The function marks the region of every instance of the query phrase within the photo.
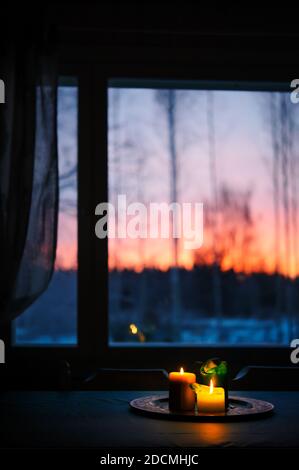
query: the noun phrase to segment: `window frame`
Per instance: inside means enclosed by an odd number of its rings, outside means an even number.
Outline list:
[[[96,47],[85,55],[83,51],[72,61],[73,49],[64,51],[61,58],[60,75],[75,76],[78,84],[78,245],[77,346],[12,346],[12,324],[5,328],[2,336],[7,346],[7,363],[11,357],[17,360],[30,359],[35,356],[47,359],[62,358],[84,366],[114,367],[118,368],[133,367],[150,368],[154,367],[170,369],[177,366],[178,362],[190,366],[196,361],[212,356],[221,356],[238,367],[251,364],[260,365],[290,365],[290,348],[283,346],[274,347],[270,346],[253,347],[227,346],[172,345],[158,346],[153,345],[109,346],[108,328],[108,243],[106,239],[100,240],[95,237],[94,228],[96,220],[94,209],[99,202],[108,200],[107,92],[108,80],[112,78],[146,79],[150,76],[161,80],[174,77],[178,80],[217,80],[220,76],[223,81],[290,82],[296,75],[296,66],[289,65],[282,74],[280,67],[265,63],[264,66],[248,64],[242,68],[235,64],[221,68],[221,60],[218,56],[218,65],[208,64],[203,60],[195,61],[196,53],[184,62],[184,54],[180,53],[180,59],[174,58],[172,53],[169,63],[165,52],[158,54],[158,59],[149,51],[140,63],[135,61],[141,51],[135,50],[135,59],[131,55],[132,49],[120,49],[109,58],[108,50]]]
[[[178,344],[169,345],[139,344],[127,346],[121,345],[109,345],[108,330],[108,302],[105,307],[105,318],[102,318],[102,329],[106,328],[107,334],[102,336],[102,341],[99,347],[99,357],[105,358],[105,365],[113,367],[163,367],[169,370],[177,367],[179,362],[191,367],[194,361],[214,356],[221,356],[231,363],[235,364],[236,368],[251,364],[258,365],[281,365],[290,366],[290,348],[283,346],[228,346],[206,345],[202,347],[196,345]],[[132,65],[126,66],[122,64],[118,66],[107,64],[106,67],[98,67],[96,71],[96,81],[108,90],[108,79],[120,79],[125,77],[128,81],[135,80],[147,80],[149,76],[154,80],[169,80],[169,77],[173,77],[177,80],[211,81],[217,84],[219,73],[219,67],[206,67],[203,72],[199,67],[189,67],[183,71],[179,69],[177,65],[144,65],[140,66]],[[278,91],[286,91],[289,81],[278,72],[276,68],[267,67],[261,70],[259,66],[251,70],[229,67],[221,77],[222,84],[219,89],[228,89],[236,81],[246,82],[244,89],[252,89],[249,83],[263,84],[274,83],[274,89]],[[98,136],[98,145],[101,146],[100,138],[106,142],[108,125],[107,120],[107,102],[104,115],[99,109],[95,110],[102,114],[99,120],[103,124]],[[105,159],[108,160],[108,149],[106,143],[105,154]],[[108,277],[107,259],[105,265],[105,273]],[[104,248],[107,253],[107,245],[106,242]],[[108,200],[108,193],[103,201]],[[103,241],[98,241],[100,246]],[[120,365],[119,361],[120,357],[122,361]]]
[[[79,306],[82,302],[82,297],[79,293],[84,289],[83,274],[88,272],[84,260],[88,258],[88,244],[85,243],[82,228],[88,221],[87,214],[82,211],[79,217],[79,208],[86,203],[86,191],[83,190],[90,184],[84,180],[88,177],[88,172],[82,156],[82,145],[89,151],[88,144],[91,139],[78,128],[82,126],[79,108],[84,112],[84,107],[80,101],[82,101],[82,95],[80,91],[88,88],[85,83],[88,78],[86,72],[82,73],[82,69],[78,64],[68,65],[59,66],[59,77],[70,77],[75,79],[77,83],[78,93],[77,124],[78,133],[77,138],[77,196],[77,258],[78,262],[77,279],[77,299],[76,303],[77,311],[76,320],[77,344],[54,345],[19,345],[14,343],[14,325],[12,321],[4,327],[2,336],[6,346],[6,363],[21,363],[22,360],[27,361],[37,356],[42,360],[48,361],[61,359],[71,361],[77,360],[81,355],[83,358],[84,347],[82,321],[80,313],[83,309]],[[78,223],[80,218],[83,223]],[[79,263],[81,267],[79,270]]]

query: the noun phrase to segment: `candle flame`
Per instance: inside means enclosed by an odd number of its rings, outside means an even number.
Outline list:
[[[184,374],[184,370],[182,366],[180,369],[180,374]]]
[[[210,389],[209,393],[212,394],[214,389],[213,379],[211,379],[210,382]]]
[[[134,336],[135,335],[138,333],[138,329],[136,325],[135,324],[131,324],[130,327],[131,332]]]

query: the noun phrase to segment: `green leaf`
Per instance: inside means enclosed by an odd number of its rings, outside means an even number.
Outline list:
[[[226,375],[228,371],[227,361],[219,361],[221,360],[217,358],[215,359],[209,359],[203,363],[200,369],[201,374],[210,376],[217,375]]]

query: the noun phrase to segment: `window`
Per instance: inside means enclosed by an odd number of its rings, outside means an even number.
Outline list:
[[[135,213],[124,218],[118,205],[119,195],[125,196],[125,204],[141,203],[147,211],[138,213],[139,233],[147,233],[150,203],[203,203],[204,229],[204,244],[199,248],[185,249],[184,238],[109,238],[109,346],[176,344],[239,346],[287,346],[299,333],[298,313],[299,307],[298,207],[299,137],[295,130],[299,122],[299,108],[291,103],[289,93],[279,86],[252,84],[248,87],[238,84],[222,87],[220,83],[197,84],[137,81],[116,79],[109,82],[108,93],[108,170],[109,202],[115,207],[114,220],[109,223],[116,229],[126,230]]]
[[[58,139],[59,161],[59,196],[58,236],[55,268],[51,282],[47,289],[38,300],[19,317],[14,321],[14,342],[16,346],[33,345],[51,346],[62,345],[73,346],[77,344],[77,124],[78,90],[75,81],[70,78],[61,79],[58,91]]]
[[[78,76],[78,84],[69,78],[62,81],[59,88],[59,147],[60,201],[57,258],[53,279],[46,292],[22,315],[13,323],[13,353],[34,355],[38,345],[44,358],[62,356],[73,361],[90,360],[107,367],[171,367],[178,347],[186,365],[197,359],[196,352],[200,347],[200,358],[217,355],[240,365],[248,364],[248,357],[257,364],[289,364],[289,340],[298,336],[297,310],[299,306],[296,250],[297,206],[295,177],[299,170],[296,158],[299,142],[294,129],[298,122],[298,109],[289,101],[288,85],[266,83],[198,82],[113,78],[110,68],[98,71],[73,66],[64,73]],[[148,211],[151,203],[203,203],[204,241],[200,248],[186,248],[184,235],[175,242],[160,233],[162,221],[168,218],[171,229],[171,216],[161,217],[154,227],[159,231],[156,238],[96,238],[94,230],[99,218],[94,212],[97,204],[107,201],[115,207],[114,229],[125,229],[135,216],[130,215],[123,221],[118,205],[118,196],[125,196],[126,206],[138,202]],[[151,224],[142,215],[137,231],[150,229]],[[191,210],[190,220],[193,228],[194,215]],[[77,267],[77,230],[79,235]],[[81,208],[77,215],[77,197]],[[110,218],[108,226],[114,228]]]

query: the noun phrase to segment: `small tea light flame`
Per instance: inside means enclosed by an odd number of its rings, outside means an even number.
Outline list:
[[[135,335],[138,333],[138,329],[136,325],[135,324],[131,324],[130,327],[131,332],[134,336]]]
[[[180,374],[184,375],[182,374],[184,374],[184,370],[182,366],[180,369]]]
[[[210,388],[209,393],[212,394],[213,394],[214,387],[213,380],[212,378],[210,381]]]

